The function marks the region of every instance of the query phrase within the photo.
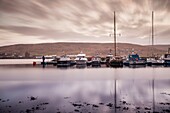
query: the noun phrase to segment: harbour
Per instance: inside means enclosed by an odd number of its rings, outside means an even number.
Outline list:
[[[0,0],[0,91],[0,113],[170,113],[170,19],[170,0],[80,0]]]
[[[30,112],[43,113],[52,112],[50,113],[59,112],[61,113],[66,112],[81,112],[85,113],[90,112],[96,112],[101,113],[105,112],[124,113],[149,112],[162,112],[169,113],[170,90],[169,88],[170,78],[169,74],[170,72],[169,68],[162,67],[132,68],[80,68],[56,68],[48,67],[44,68],[40,67],[33,67],[30,65],[21,67],[13,66],[0,66],[0,91],[1,89],[0,98],[0,112]]]

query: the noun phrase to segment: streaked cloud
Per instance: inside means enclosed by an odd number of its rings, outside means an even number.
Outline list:
[[[72,41],[81,42],[112,42],[113,38],[108,36],[113,30],[113,12],[116,11],[117,27],[117,33],[122,35],[117,37],[119,42],[126,43],[149,44],[149,39],[151,35],[151,11],[154,10],[155,38],[157,44],[170,44],[170,33],[167,32],[170,31],[170,20],[169,22],[170,14],[170,0],[100,0],[100,2],[97,0],[29,0],[25,1],[21,0],[0,0],[0,35],[1,45],[15,44],[18,43],[31,43],[54,42],[68,42]],[[28,42],[28,37],[31,37],[29,41]]]

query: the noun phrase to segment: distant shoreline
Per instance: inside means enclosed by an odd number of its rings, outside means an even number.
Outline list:
[[[25,53],[28,52],[32,58],[34,56],[51,55],[55,55],[60,56],[64,54],[75,55],[81,52],[81,51],[87,55],[89,56],[93,56],[97,54],[102,55],[100,56],[105,56],[109,53],[110,49],[113,54],[114,52],[114,48],[113,43],[85,43],[81,42],[81,43],[74,42],[74,43],[69,42],[63,43],[64,42],[60,42],[56,43],[50,43],[32,44],[19,44],[6,46],[0,47],[0,56],[2,56],[6,54],[12,55],[25,56]],[[170,43],[169,45],[154,45],[153,50],[151,45],[141,45],[125,43],[117,43],[117,54],[122,56],[126,56],[132,52],[132,50],[137,53],[142,57],[146,57],[151,56],[152,52],[157,56],[161,56],[161,55],[166,53],[170,47]],[[151,51],[152,50],[154,51]]]

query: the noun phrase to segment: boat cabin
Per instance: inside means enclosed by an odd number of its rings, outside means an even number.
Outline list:
[[[131,61],[136,61],[140,60],[140,58],[138,54],[132,54],[128,56],[128,59]]]

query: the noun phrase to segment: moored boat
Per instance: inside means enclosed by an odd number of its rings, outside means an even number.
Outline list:
[[[108,67],[108,63],[110,67],[123,67],[123,59],[121,57],[117,56],[117,52],[115,51],[117,51],[116,47],[117,49],[116,40],[116,34],[117,36],[116,31],[116,15],[114,11],[114,35],[113,33],[114,39],[114,58],[112,54],[109,61],[109,63],[107,61],[107,65]],[[112,36],[112,34],[109,35]]]
[[[109,67],[110,65],[110,61],[113,57],[112,53],[111,55],[111,50],[110,53],[107,54],[105,61],[106,66]]]
[[[153,52],[154,42],[154,13],[152,10],[152,35],[151,40],[152,38],[152,46],[151,47],[152,51],[151,49],[152,57],[147,58],[146,63],[148,66],[157,65],[163,65],[163,60],[159,59],[158,58],[154,56]]]
[[[164,54],[163,57],[164,65],[166,66],[170,66],[170,53],[166,53],[168,54]]]
[[[64,56],[61,56],[57,63],[57,67],[67,67],[71,66],[71,59],[66,55],[62,55]]]
[[[139,57],[139,55],[133,52],[131,53],[133,54],[129,54],[128,58],[124,61],[124,65],[128,65],[126,66],[133,65],[146,65],[146,60]]]
[[[77,55],[75,59],[76,63],[76,65],[82,65],[86,66],[87,65],[87,61],[86,54],[83,54],[81,51],[81,53]]]
[[[123,61],[122,57],[118,56],[116,56],[112,58],[109,63],[110,65],[110,67],[123,67]]]
[[[87,64],[86,62],[87,66],[91,66],[92,62],[92,57],[87,57]]]
[[[164,63],[164,61],[160,59],[156,59],[155,57],[152,58],[151,56],[149,59],[148,57],[146,63],[148,66],[157,65],[163,65]]]
[[[92,67],[101,67],[101,57],[98,55],[97,55],[92,58],[92,62],[91,63]]]

